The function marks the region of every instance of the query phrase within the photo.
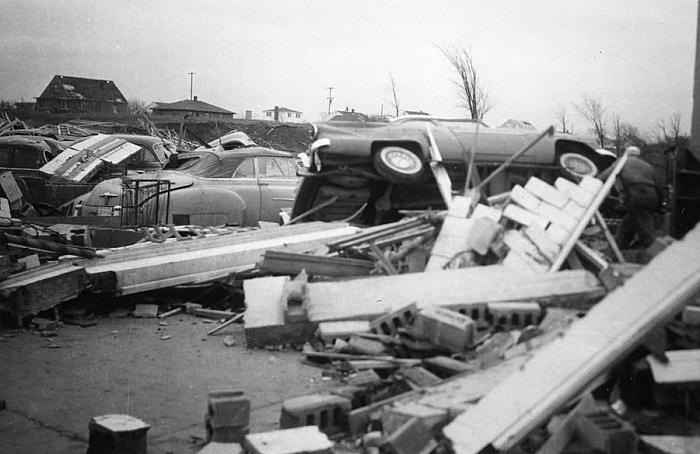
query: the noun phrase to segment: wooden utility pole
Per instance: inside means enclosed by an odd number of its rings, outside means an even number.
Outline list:
[[[334,87],[331,86],[326,88],[329,90],[329,94],[327,98],[328,100],[328,114],[332,113],[331,112],[331,107],[333,99],[334,99],[332,95],[332,91]]]
[[[193,98],[193,75],[197,73],[191,72],[188,73],[190,76],[190,100],[194,99]]]

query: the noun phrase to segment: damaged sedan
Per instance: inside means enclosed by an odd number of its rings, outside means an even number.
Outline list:
[[[397,220],[400,210],[445,208],[430,168],[431,158],[428,134],[430,128],[455,191],[464,188],[470,154],[474,149],[475,179],[482,179],[538,136],[538,132],[490,128],[484,124],[466,120],[448,120],[422,116],[399,118],[389,123],[364,123],[318,124],[314,126],[314,140],[309,149],[311,165],[300,186],[292,216],[304,216],[305,220],[335,220],[351,218],[362,224],[377,224]],[[595,140],[567,134],[556,134],[544,138],[519,157],[508,170],[487,185],[485,194],[495,194],[507,191],[515,184],[523,183],[533,174],[552,181],[557,175],[575,179],[588,175],[595,175],[615,161],[615,155],[607,150],[596,149]]]

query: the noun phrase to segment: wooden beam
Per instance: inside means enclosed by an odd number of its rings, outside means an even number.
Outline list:
[[[500,383],[475,405],[459,416],[443,430],[444,434],[451,440],[455,452],[459,454],[474,454],[489,446],[505,451],[513,446],[571,399],[581,394],[616,362],[628,354],[655,328],[666,322],[687,304],[688,299],[700,290],[700,226],[696,226],[684,239],[673,244],[629,280],[590,310],[584,318],[574,323],[566,333],[542,349],[519,370]]]

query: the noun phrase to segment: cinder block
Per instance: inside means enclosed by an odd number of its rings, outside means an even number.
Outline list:
[[[545,229],[550,222],[537,214],[520,207],[520,206],[513,204],[508,204],[503,211],[503,216],[525,226],[536,225],[541,228]]]
[[[700,325],[700,307],[696,306],[686,306],[682,313],[682,322],[692,325]]]
[[[561,247],[549,237],[545,231],[537,226],[530,226],[524,229],[524,233],[529,240],[536,246],[539,251],[550,263],[555,260],[561,249]]]
[[[499,222],[502,216],[502,210],[493,208],[489,206],[482,204],[477,204],[474,209],[471,216],[472,219],[477,220],[481,218],[488,218],[496,222]]]
[[[371,331],[378,334],[393,335],[397,334],[397,330],[400,328],[404,328],[409,329],[414,323],[418,310],[416,304],[412,303],[396,311],[385,314],[374,319],[370,323]]]
[[[449,309],[451,309],[469,317],[476,322],[485,320],[487,312],[487,307],[486,303],[471,303],[473,304],[454,305],[450,305]]]
[[[449,414],[447,408],[439,408],[422,404],[415,402],[407,402],[405,403],[396,403],[384,411],[381,417],[382,424],[382,428],[384,435],[392,434],[408,421],[414,418],[418,418],[433,435],[437,435],[442,427],[449,422]]]
[[[470,317],[455,311],[442,307],[431,307],[422,309],[418,314],[412,331],[418,338],[427,340],[435,344],[443,346],[457,352],[462,352],[473,344],[475,334],[476,326],[474,322]]]
[[[505,302],[501,303],[488,303],[488,309],[489,313],[493,320],[493,324],[502,327],[509,329],[517,328],[521,329],[531,325],[538,325],[542,318],[542,310],[539,304],[530,302]]]
[[[565,244],[571,235],[569,232],[557,225],[553,224],[548,226],[545,231],[551,240],[557,244],[561,246]]]
[[[351,407],[350,399],[338,395],[326,394],[313,394],[285,400],[282,404],[280,423],[280,428],[290,428],[311,425],[315,425],[323,432],[330,435],[345,432],[347,428],[347,417]]]
[[[576,227],[578,223],[577,219],[571,215],[556,207],[547,203],[543,202],[538,208],[537,214],[543,218],[571,233]]]
[[[365,388],[374,386],[382,384],[382,379],[372,368],[358,371],[346,377],[346,381],[349,385],[366,387]]]
[[[578,220],[582,219],[586,211],[586,207],[581,206],[573,200],[569,200],[569,201],[563,209],[563,211]]]
[[[606,410],[602,410],[576,416],[576,432],[579,437],[593,448],[607,454],[624,454],[636,452],[638,437],[633,427],[628,422],[623,420],[610,411]]]
[[[207,413],[205,417],[205,424],[209,440],[217,442],[240,442],[249,429],[250,411],[250,400],[243,396],[243,392],[235,390],[210,391],[207,406]]]
[[[557,208],[563,208],[566,204],[568,200],[567,196],[553,186],[536,177],[531,177],[523,188],[543,201]]]
[[[246,454],[332,454],[334,444],[329,440],[328,436],[320,432],[318,428],[314,426],[305,426],[307,427],[290,428],[279,430],[246,435],[242,444]]]
[[[467,247],[473,250],[479,254],[484,255],[488,253],[490,246],[499,232],[499,226],[492,218],[482,217],[474,220],[473,225],[467,236]]]
[[[31,254],[24,257],[21,257],[17,259],[17,263],[24,263],[26,267],[27,270],[39,267],[40,263],[39,258],[37,254]]]
[[[530,192],[526,190],[520,185],[515,185],[511,190],[510,196],[511,200],[518,204],[521,207],[529,211],[533,212],[537,212],[541,200]]]
[[[582,207],[588,207],[593,200],[594,194],[580,187],[569,180],[559,177],[555,182],[555,187],[561,192],[567,195],[567,197]]]
[[[118,414],[111,414],[92,418],[89,424],[89,445],[87,450],[87,454],[121,454],[125,453],[134,454],[146,454],[147,450],[147,432],[150,426],[139,419],[128,415]]]
[[[352,334],[363,333],[369,333],[371,330],[369,321],[363,320],[356,321],[345,321],[323,322],[319,323],[316,335],[326,342],[331,342],[336,339],[348,339]]]
[[[350,400],[352,409],[363,407],[369,405],[371,402],[370,397],[365,387],[356,385],[346,385],[331,389],[330,393]]]
[[[424,359],[423,360],[423,366],[430,371],[443,378],[451,377],[460,373],[474,370],[474,368],[469,366],[467,363],[445,356],[436,356]]]
[[[373,339],[364,338],[359,336],[354,335],[350,337],[348,344],[351,349],[356,352],[361,354],[370,355],[382,355],[387,353],[386,345],[380,341]]]
[[[583,177],[579,183],[579,187],[594,195],[598,193],[602,188],[604,184],[602,181],[594,177],[588,175]]]
[[[381,451],[393,454],[427,454],[436,449],[437,443],[430,432],[418,418],[412,418],[388,436],[386,438],[381,447]]]
[[[8,199],[4,198],[5,197],[0,197],[0,217],[9,218],[11,218],[10,205]]]
[[[137,304],[132,312],[132,316],[136,318],[156,318],[158,314],[158,305],[154,304]]]
[[[536,245],[526,237],[522,231],[518,230],[508,230],[503,236],[503,240],[510,250],[514,251],[524,259],[528,260],[532,260],[540,264],[549,266],[549,262],[543,254],[542,255]]]

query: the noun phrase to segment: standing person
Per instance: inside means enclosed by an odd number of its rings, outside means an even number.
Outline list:
[[[627,161],[618,175],[618,180],[621,184],[622,188],[621,192],[627,212],[623,218],[616,233],[616,241],[621,249],[627,249],[635,246],[646,248],[652,244],[655,238],[654,213],[659,210],[661,189],[658,184],[655,172],[651,165],[640,158],[640,149],[634,145],[626,148],[628,156]],[[598,175],[599,179],[606,180],[615,166],[611,165],[610,167]],[[639,239],[635,244],[635,236]]]

